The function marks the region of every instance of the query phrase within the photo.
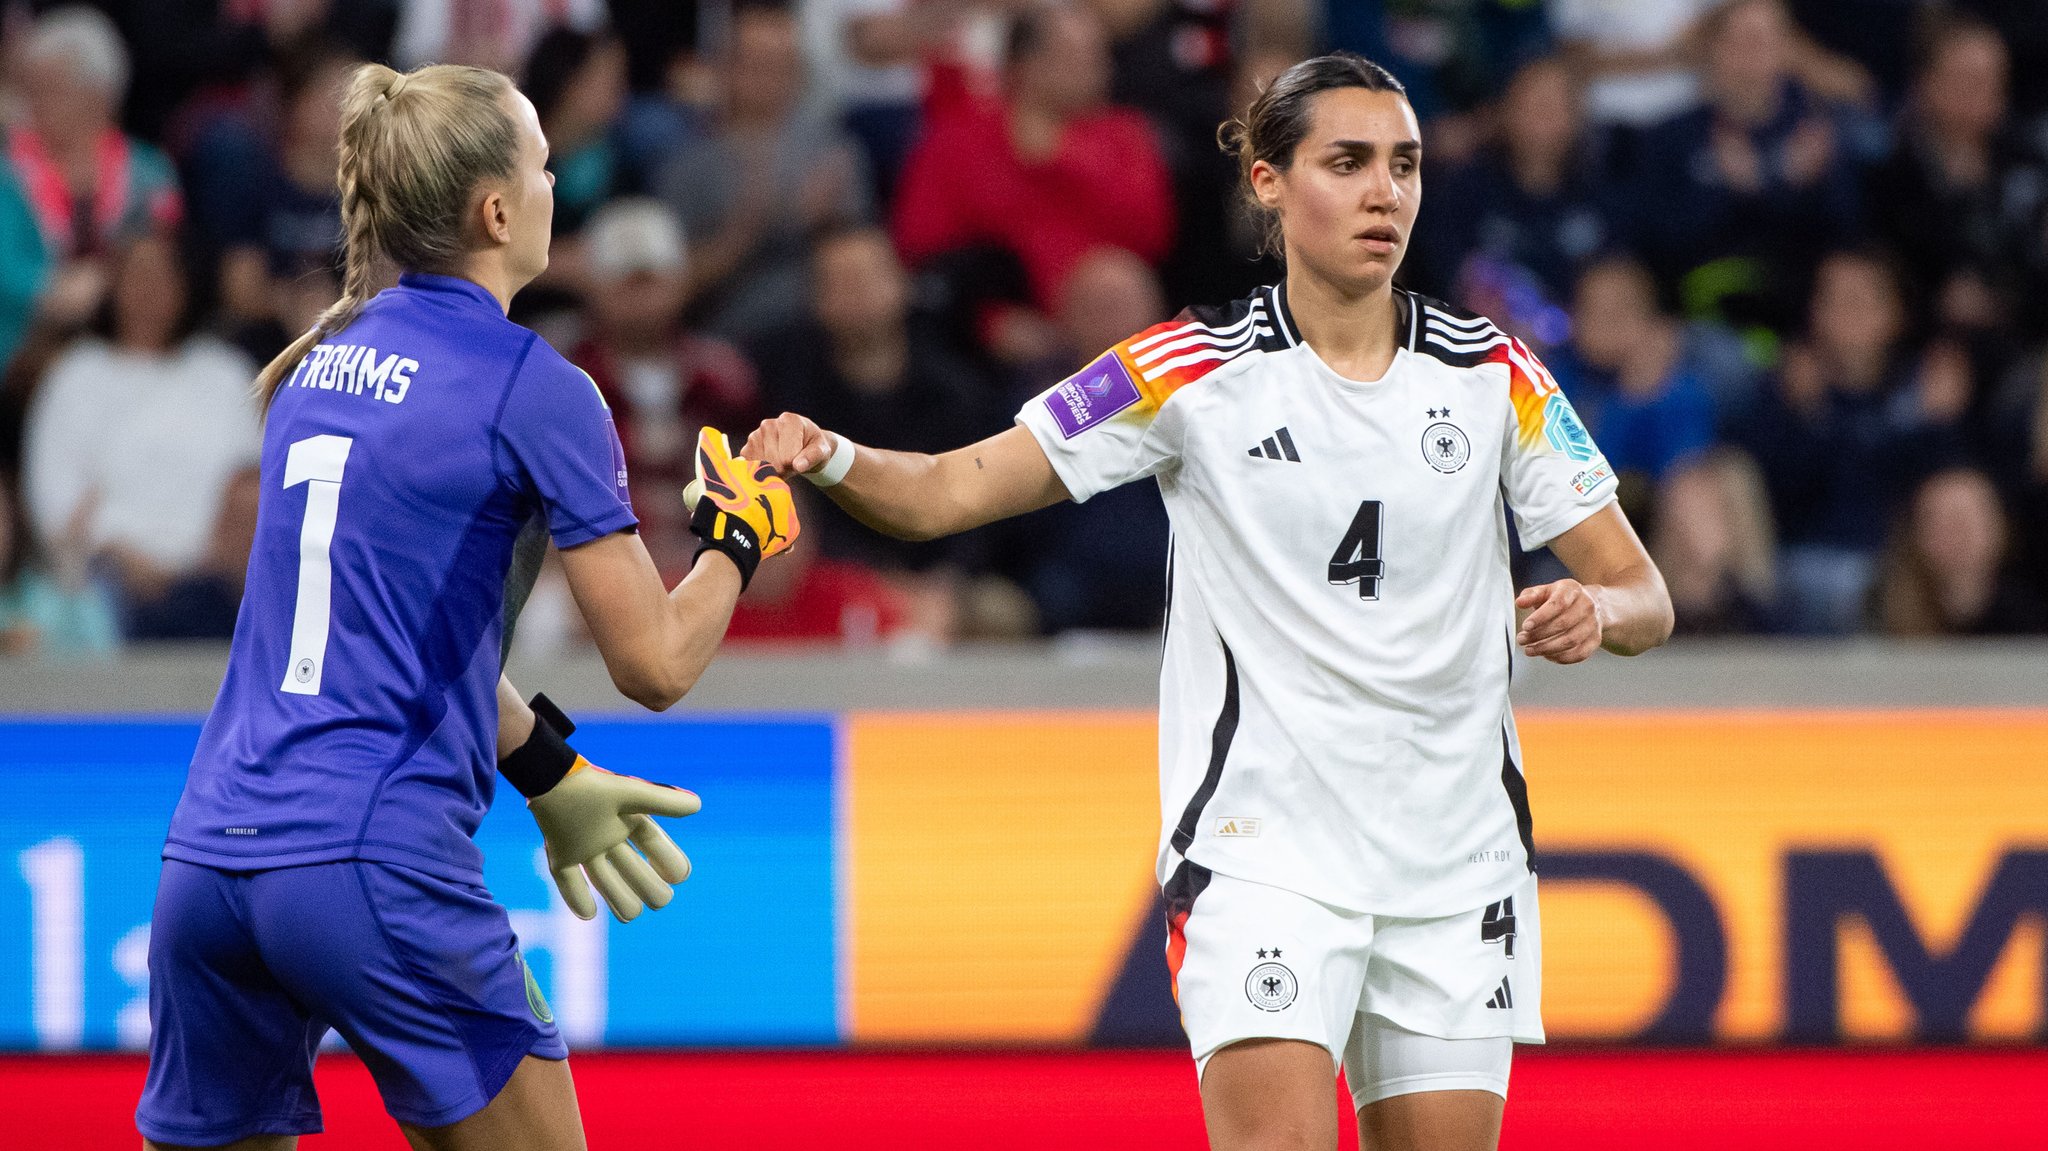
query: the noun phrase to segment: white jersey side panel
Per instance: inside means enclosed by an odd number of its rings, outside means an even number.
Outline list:
[[[1453,915],[1511,892],[1529,872],[1528,811],[1507,699],[1513,616],[1506,522],[1510,506],[1526,545],[1539,546],[1613,500],[1612,474],[1536,358],[1483,320],[1404,294],[1403,346],[1384,379],[1366,385],[1340,377],[1294,337],[1281,292],[1271,288],[1229,310],[1200,313],[1139,335],[1026,406],[1020,415],[1077,499],[1142,476],[1157,476],[1174,529],[1174,562],[1161,691],[1162,883],[1179,862],[1288,889],[1339,907],[1393,916]]]

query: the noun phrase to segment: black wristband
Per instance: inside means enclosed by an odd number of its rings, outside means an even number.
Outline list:
[[[579,755],[566,743],[566,737],[575,731],[575,724],[543,694],[537,694],[529,704],[535,715],[534,727],[527,741],[499,762],[499,773],[528,799],[536,798],[552,789],[573,767]]]
[[[692,565],[707,550],[719,551],[731,559],[739,572],[744,592],[760,562],[761,554],[760,545],[750,525],[741,518],[724,512],[708,497],[700,497],[690,523],[690,530],[701,540]]]

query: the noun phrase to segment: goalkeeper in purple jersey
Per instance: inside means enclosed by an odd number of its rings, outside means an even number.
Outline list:
[[[501,675],[503,643],[548,537],[559,547],[570,586],[618,688],[636,702],[661,710],[686,693],[715,653],[736,599],[760,561],[788,547],[799,533],[787,487],[708,429],[700,437],[695,521],[701,560],[674,590],[665,589],[638,535],[613,420],[590,379],[505,313],[512,296],[546,268],[553,207],[546,143],[531,105],[501,74],[436,65],[405,74],[365,64],[344,97],[339,167],[347,269],[343,298],[258,378],[266,415],[258,525],[227,673],[203,731],[167,839],[150,940],[151,1059],[137,1121],[147,1147],[288,1148],[321,1125],[311,1072],[317,1046],[331,1027],[362,1057],[415,1148],[569,1149],[585,1145],[563,1043],[529,979],[506,913],[481,885],[481,857],[472,840],[501,774],[529,799],[562,897],[584,919],[596,915],[593,887],[622,922],[669,901],[689,862],[651,818],[696,812],[695,794],[594,768],[564,742],[573,725],[542,696],[528,705]],[[401,272],[396,286],[371,295],[372,269],[387,263]]]

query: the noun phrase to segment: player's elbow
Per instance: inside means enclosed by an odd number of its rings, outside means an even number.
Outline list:
[[[614,683],[620,692],[635,703],[653,712],[663,712],[685,697],[695,684],[695,676],[684,676],[648,669],[623,675],[614,675]]]
[[[943,524],[934,517],[926,515],[917,517],[894,525],[890,533],[894,538],[908,542],[928,542],[941,538],[950,533]]]

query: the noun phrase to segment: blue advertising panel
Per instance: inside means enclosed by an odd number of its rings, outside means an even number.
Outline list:
[[[836,951],[838,908],[834,869],[834,727],[827,716],[585,723],[575,737],[579,750],[610,769],[689,787],[705,799],[702,813],[669,826],[695,868],[669,907],[622,926],[603,916],[587,924],[568,914],[545,871],[539,834],[509,787],[479,831],[488,885],[507,911],[571,1046],[831,1044],[840,1039]],[[142,1046],[147,1040],[147,938],[161,844],[199,728],[196,722],[49,721],[0,722],[0,950],[0,1048],[54,1050]]]

